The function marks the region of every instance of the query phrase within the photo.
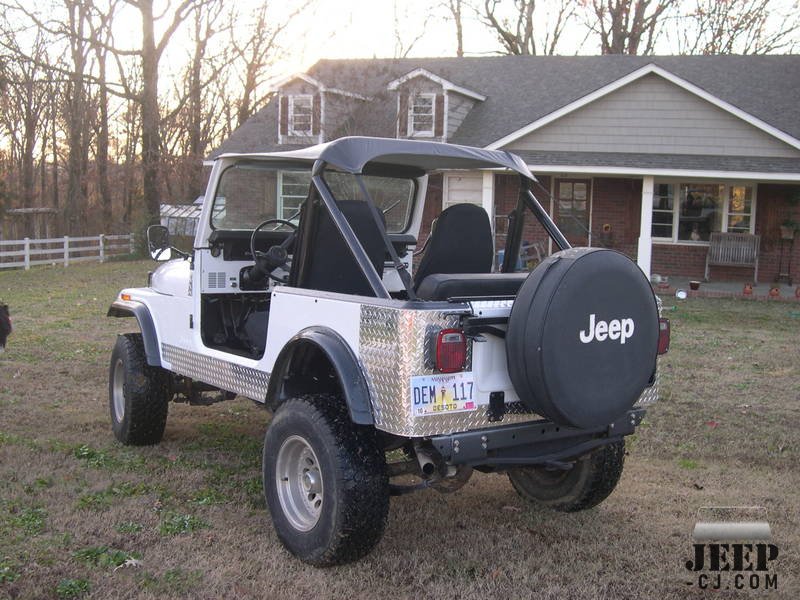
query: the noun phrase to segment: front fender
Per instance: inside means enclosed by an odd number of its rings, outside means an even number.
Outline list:
[[[108,309],[107,317],[135,317],[138,323],[143,339],[147,363],[152,366],[161,367],[161,361],[157,334],[152,317],[148,308],[142,303],[133,301],[115,300]]]
[[[269,380],[266,403],[273,411],[292,396],[287,389],[289,383],[296,374],[293,375],[293,365],[300,352],[313,349],[322,353],[329,363],[336,375],[352,421],[360,425],[374,425],[368,387],[364,375],[354,354],[341,336],[330,328],[315,326],[303,330],[290,339],[278,355]]]

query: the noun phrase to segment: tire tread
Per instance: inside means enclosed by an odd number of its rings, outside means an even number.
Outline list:
[[[121,358],[128,371],[125,378],[125,394],[130,401],[126,403],[125,423],[120,424],[119,433],[115,430],[118,440],[127,445],[151,445],[159,443],[163,437],[168,413],[168,381],[164,371],[147,363],[143,339],[141,333],[129,333],[120,335],[117,342],[119,351],[124,354]],[[116,352],[112,357],[110,376],[113,380],[113,371],[117,357]],[[112,420],[113,418],[113,400],[112,402]]]
[[[307,563],[317,566],[332,566],[353,562],[367,555],[381,539],[386,525],[389,507],[388,479],[386,472],[384,455],[378,445],[374,428],[352,424],[344,399],[335,394],[313,394],[287,400],[278,410],[278,414],[287,414],[297,410],[303,411],[308,407],[312,412],[312,421],[323,430],[327,429],[334,440],[338,479],[341,483],[341,494],[336,503],[341,506],[339,528],[329,546],[319,553],[299,554],[291,547],[291,540],[286,540],[278,533],[287,548]]]

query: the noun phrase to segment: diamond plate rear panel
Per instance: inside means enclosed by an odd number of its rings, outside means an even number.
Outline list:
[[[639,407],[644,407],[654,403],[658,400],[659,374],[657,369],[654,385],[650,388],[646,388],[634,406]]]
[[[233,392],[260,402],[265,400],[269,378],[269,374],[255,369],[243,366],[166,344],[162,344],[162,353],[165,360],[171,364],[174,372],[217,387],[223,390]]]
[[[429,338],[428,332],[456,326],[460,315],[439,311],[405,310],[374,306],[361,306],[360,357],[370,391],[376,427],[393,434],[410,437],[422,437],[484,428],[498,425],[537,420],[542,417],[531,413],[519,413],[520,407],[512,405],[501,423],[490,422],[486,415],[486,405],[473,411],[413,418],[410,396],[410,377],[418,375],[430,375],[435,373],[431,351],[433,346],[425,341]],[[471,369],[471,348],[470,344],[467,369]]]
[[[458,326],[459,314],[437,311],[409,310],[363,305],[361,309],[361,322],[359,346],[360,361],[369,387],[376,427],[392,434],[409,437],[424,437],[532,421],[543,420],[541,416],[529,411],[524,404],[517,402],[506,405],[507,412],[501,422],[490,422],[487,415],[488,406],[483,405],[472,411],[414,418],[412,414],[410,380],[412,376],[435,374],[428,332]],[[636,406],[649,405],[658,398],[657,383],[644,391]],[[507,307],[495,306],[481,306],[484,311]],[[470,342],[467,370],[471,369],[471,346]]]

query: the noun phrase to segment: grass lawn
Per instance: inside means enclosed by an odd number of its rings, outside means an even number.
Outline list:
[[[108,359],[116,334],[136,329],[134,320],[105,318],[106,309],[121,287],[142,285],[152,262],[116,262],[0,273],[0,298],[10,305],[15,329],[0,360],[0,598],[401,598],[698,598],[683,563],[691,557],[691,532],[700,506],[765,506],[780,555],[774,568],[780,586],[769,597],[800,598],[800,308],[796,304],[704,299],[664,302],[673,326],[672,349],[661,361],[662,400],[650,409],[643,427],[629,441],[625,474],[608,501],[588,512],[564,515],[527,507],[503,475],[476,474],[461,491],[447,496],[431,491],[392,499],[390,521],[383,541],[366,560],[337,569],[317,570],[300,563],[282,549],[271,526],[261,493],[259,448],[270,414],[248,400],[238,399],[203,408],[172,404],[164,442],[152,448],[127,448],[116,443],[111,432],[107,396]]]

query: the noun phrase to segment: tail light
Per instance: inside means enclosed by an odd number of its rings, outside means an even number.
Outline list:
[[[658,355],[666,354],[669,348],[670,340],[670,321],[666,318],[659,318],[659,326],[658,349]]]
[[[443,329],[438,333],[436,341],[436,369],[441,372],[446,373],[458,372],[463,370],[466,362],[466,338],[462,330],[454,329]]]

